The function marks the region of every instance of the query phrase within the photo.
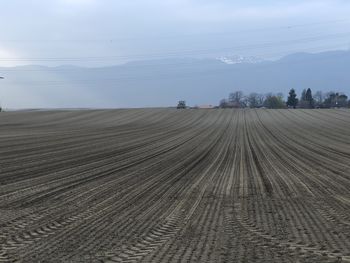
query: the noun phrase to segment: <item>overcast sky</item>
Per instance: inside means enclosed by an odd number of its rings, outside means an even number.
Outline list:
[[[350,0],[290,0],[286,1],[268,0],[250,0],[130,0],[6,0],[1,2],[0,17],[1,32],[0,39],[0,66],[9,66],[27,64],[53,65],[68,64],[91,66],[111,65],[133,60],[169,57],[207,57],[233,55],[256,56],[263,58],[274,58],[290,53],[305,51],[315,52],[324,50],[345,49],[350,46]]]

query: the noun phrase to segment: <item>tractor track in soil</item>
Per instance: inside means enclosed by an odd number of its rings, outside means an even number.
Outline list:
[[[0,113],[0,262],[244,262],[296,262],[300,263],[319,262],[350,262],[350,110],[203,110],[135,109],[131,110],[113,110],[6,112]]]

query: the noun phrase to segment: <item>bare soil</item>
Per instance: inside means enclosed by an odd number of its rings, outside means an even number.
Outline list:
[[[350,110],[202,110],[136,109],[130,110],[59,111],[27,112],[4,112],[0,114],[0,262],[243,262],[350,262]]]

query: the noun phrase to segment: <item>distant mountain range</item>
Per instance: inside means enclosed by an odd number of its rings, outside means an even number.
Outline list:
[[[338,91],[350,94],[350,51],[333,51],[315,54],[303,53],[292,54],[276,61],[265,61],[255,58],[246,58],[237,56],[214,59],[169,59],[145,61],[138,61],[116,66],[99,68],[87,68],[72,66],[49,67],[39,66],[25,66],[10,68],[0,68],[0,75],[6,79],[0,79],[0,98],[4,108],[30,108],[65,107],[74,108],[91,107],[95,108],[124,107],[159,107],[176,105],[178,100],[186,100],[189,105],[202,104],[211,104],[216,105],[233,90],[241,90],[246,93],[255,92],[265,93],[270,92],[283,92],[286,96],[290,88],[295,88],[299,96],[303,89],[310,88],[314,91]]]

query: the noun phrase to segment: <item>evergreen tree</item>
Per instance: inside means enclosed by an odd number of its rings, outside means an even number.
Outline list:
[[[314,101],[312,96],[312,92],[310,88],[308,88],[305,95],[305,100],[307,103],[309,108],[313,108],[314,105]]]
[[[294,89],[291,89],[289,93],[289,95],[287,101],[287,106],[291,107],[296,108],[296,107],[298,103],[298,99],[295,97],[297,96]]]

